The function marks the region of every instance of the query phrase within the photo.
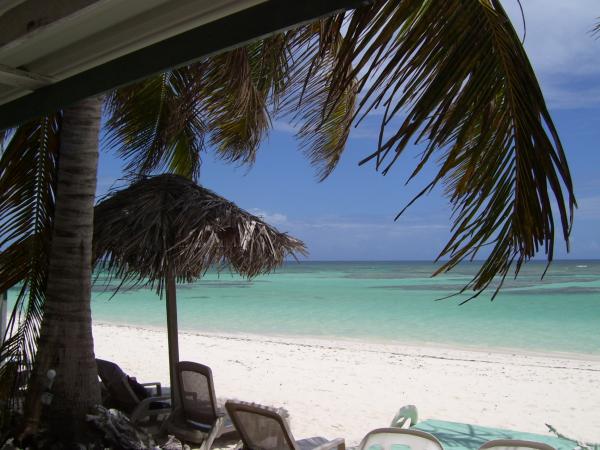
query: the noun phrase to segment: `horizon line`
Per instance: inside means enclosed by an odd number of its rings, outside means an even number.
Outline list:
[[[299,259],[286,259],[285,262],[301,263],[304,262],[418,262],[441,263],[447,262],[447,260],[440,260],[436,261],[432,259],[311,259],[307,258]],[[550,264],[558,262],[580,262],[584,261],[593,262],[600,262],[600,258],[561,258],[559,259],[554,259]],[[479,263],[487,260],[485,259],[477,259],[470,261],[461,261],[459,264]],[[542,260],[531,260],[523,264],[535,263],[540,264],[548,264],[548,261]]]

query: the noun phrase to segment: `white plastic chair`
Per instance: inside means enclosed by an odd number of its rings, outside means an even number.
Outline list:
[[[531,450],[556,450],[555,448],[547,444],[533,441],[500,439],[501,440],[492,440],[487,442],[480,447],[480,450]]]
[[[401,407],[391,422],[390,427],[409,428],[417,424],[418,420],[418,411],[416,405],[406,405]]]
[[[240,434],[242,446],[238,446],[235,450],[345,450],[345,440],[340,438],[329,441],[321,437],[318,437],[296,441],[293,436],[287,422],[277,411],[263,406],[241,402],[230,401],[226,401],[226,408],[236,428]]]
[[[366,435],[361,442],[357,450],[443,450],[442,444],[433,435],[419,430],[392,427],[388,428],[382,428],[373,430]]]

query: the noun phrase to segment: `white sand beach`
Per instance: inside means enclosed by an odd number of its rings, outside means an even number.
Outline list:
[[[600,358],[465,350],[459,349],[302,338],[197,334],[181,332],[180,337],[180,359],[204,363],[213,368],[217,397],[233,398],[286,408],[290,412],[292,431],[297,439],[318,435],[330,438],[344,437],[348,445],[354,445],[371,429],[388,425],[399,407],[406,404],[417,404],[421,419],[431,418],[547,434],[546,423],[553,425],[563,434],[590,442],[600,442]],[[165,331],[96,323],[94,330],[96,356],[117,362],[125,371],[143,381],[161,381],[168,386],[167,339]]]

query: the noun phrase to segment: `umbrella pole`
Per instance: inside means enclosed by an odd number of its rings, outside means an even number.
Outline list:
[[[169,362],[170,381],[171,391],[171,401],[173,409],[177,407],[179,402],[179,388],[176,369],[176,366],[179,361],[178,332],[177,313],[176,287],[175,278],[171,270],[169,269],[165,278],[166,290],[166,302],[167,322],[168,340]]]

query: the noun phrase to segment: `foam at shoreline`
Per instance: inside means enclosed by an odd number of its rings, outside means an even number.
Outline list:
[[[433,357],[440,351],[460,352],[471,353],[475,359],[491,354],[518,356],[524,356],[551,359],[600,362],[600,355],[595,354],[555,351],[537,351],[519,348],[501,347],[481,347],[452,344],[444,345],[434,342],[405,342],[386,340],[379,338],[353,338],[341,336],[311,336],[288,334],[261,334],[241,332],[216,332],[179,329],[179,334],[228,340],[253,341],[266,343],[271,342],[283,344],[328,348],[337,347],[341,349],[356,348],[366,351],[401,353],[414,356]],[[94,325],[110,327],[119,327],[136,330],[143,330],[161,333],[166,333],[166,327],[148,326],[135,324],[95,321]]]

